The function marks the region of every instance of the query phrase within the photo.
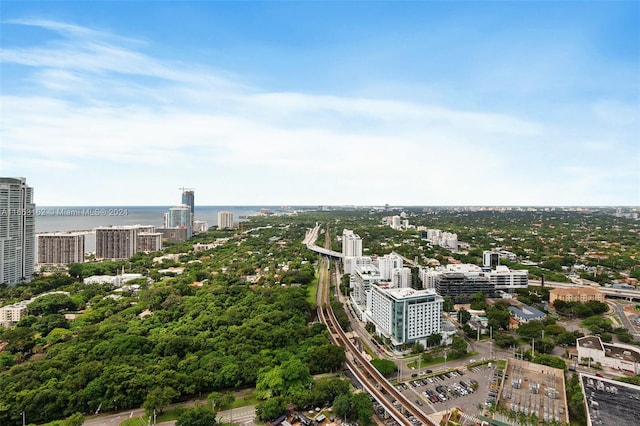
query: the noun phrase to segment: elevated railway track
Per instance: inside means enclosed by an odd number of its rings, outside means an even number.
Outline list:
[[[320,271],[319,284],[317,296],[317,312],[319,320],[327,326],[333,343],[345,347],[347,353],[346,360],[347,366],[361,384],[384,408],[399,424],[409,426],[417,425],[411,422],[408,417],[412,416],[423,425],[436,425],[426,415],[426,414],[395,388],[362,354],[341,327],[331,307],[329,294],[330,288],[329,259],[323,256]],[[397,407],[392,404],[387,395],[398,402]]]

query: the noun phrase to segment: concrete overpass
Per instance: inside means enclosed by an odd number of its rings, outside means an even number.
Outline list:
[[[308,231],[302,243],[306,245],[308,249],[320,254],[336,260],[342,260],[343,258],[342,253],[320,247],[315,244],[319,233],[320,227],[319,223],[316,226]]]

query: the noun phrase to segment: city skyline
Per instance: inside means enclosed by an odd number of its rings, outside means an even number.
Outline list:
[[[3,176],[26,176],[38,205],[172,205],[182,184],[195,188],[198,205],[423,205],[638,206],[640,202],[640,107],[638,77],[640,66],[640,2],[548,3],[385,3],[273,3],[3,2],[0,94],[1,120],[0,168]]]

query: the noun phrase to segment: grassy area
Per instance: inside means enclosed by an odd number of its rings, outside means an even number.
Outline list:
[[[318,288],[319,276],[318,270],[316,270],[316,273],[314,278],[311,282],[307,287],[308,289],[307,302],[309,302],[312,306],[316,306],[316,300]]]
[[[362,343],[363,348],[368,355],[371,356],[372,359],[378,359],[379,357],[378,355],[369,348],[369,346],[363,343],[363,345]]]
[[[124,426],[147,426],[150,419],[146,416],[142,417],[135,417],[124,421],[119,425]],[[157,423],[171,421],[177,419],[177,415],[176,411],[167,411],[156,417]],[[153,419],[150,420],[153,422]]]
[[[236,397],[233,404],[233,409],[247,406],[256,405],[260,402],[254,395],[252,391],[247,394],[243,396],[239,397]]]

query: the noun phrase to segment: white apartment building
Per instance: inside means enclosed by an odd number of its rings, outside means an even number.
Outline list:
[[[393,272],[396,269],[403,268],[403,261],[402,257],[395,253],[390,253],[392,254],[387,254],[376,259],[376,264],[380,273],[384,280],[391,280]]]
[[[385,337],[390,338],[393,346],[397,346],[419,342],[425,345],[427,337],[432,334],[438,334],[442,332],[442,310],[443,298],[429,290],[417,290],[406,288],[386,288],[374,284],[371,289],[371,300],[369,317],[376,328],[376,332]]]
[[[375,264],[370,256],[361,256],[359,257],[351,257],[343,258],[344,272],[346,274],[352,274],[355,267],[366,266],[370,266]]]
[[[371,289],[373,285],[382,281],[382,278],[377,268],[374,265],[370,264],[368,265],[358,265],[354,266],[350,281],[351,292],[350,295],[352,303],[358,317],[362,320],[366,320],[365,316],[365,312],[370,305]]]
[[[218,212],[218,229],[233,229],[234,227],[234,222],[233,213],[228,211],[222,211]]]
[[[131,273],[125,273],[118,275],[114,276],[102,275],[97,275],[88,277],[83,279],[83,284],[108,284],[116,286],[120,286],[125,283],[131,280],[136,279],[143,278],[143,274]]]
[[[356,234],[351,230],[344,229],[342,236],[342,251],[343,257],[358,257],[362,256],[362,240],[359,235]]]
[[[396,215],[392,217],[391,227],[396,230],[402,229],[401,228],[401,217],[397,215]]]
[[[193,232],[196,233],[206,232],[209,228],[208,222],[199,220],[194,220],[193,225]]]
[[[31,281],[34,272],[36,244],[35,239],[35,205],[33,201],[33,188],[26,184],[26,178],[0,177],[0,284],[14,285],[22,281]]]
[[[73,263],[80,263],[84,262],[85,248],[85,233],[77,232],[58,232],[56,233],[45,233],[37,235],[37,254],[38,264],[45,265],[67,265]]]
[[[404,267],[402,268],[398,268],[394,269],[392,275],[391,279],[392,287],[397,288],[412,288],[412,274],[411,268]]]
[[[6,327],[10,327],[14,324],[18,322],[22,319],[26,317],[27,313],[27,306],[31,299],[26,301],[22,301],[11,305],[4,306],[0,308],[0,326]]]
[[[440,272],[437,271],[431,268],[420,268],[419,274],[424,289],[435,289],[436,280]]]
[[[364,263],[365,264],[370,263],[370,258],[361,262],[356,259],[363,257],[362,256],[362,240],[359,235],[355,234],[352,230],[344,229],[341,240],[344,269],[344,273],[348,274],[352,274],[356,265]]]
[[[458,249],[458,239],[457,234],[453,233],[446,232],[436,229],[427,229],[426,233],[427,235],[427,239],[431,244],[440,246],[449,250],[454,251]]]

